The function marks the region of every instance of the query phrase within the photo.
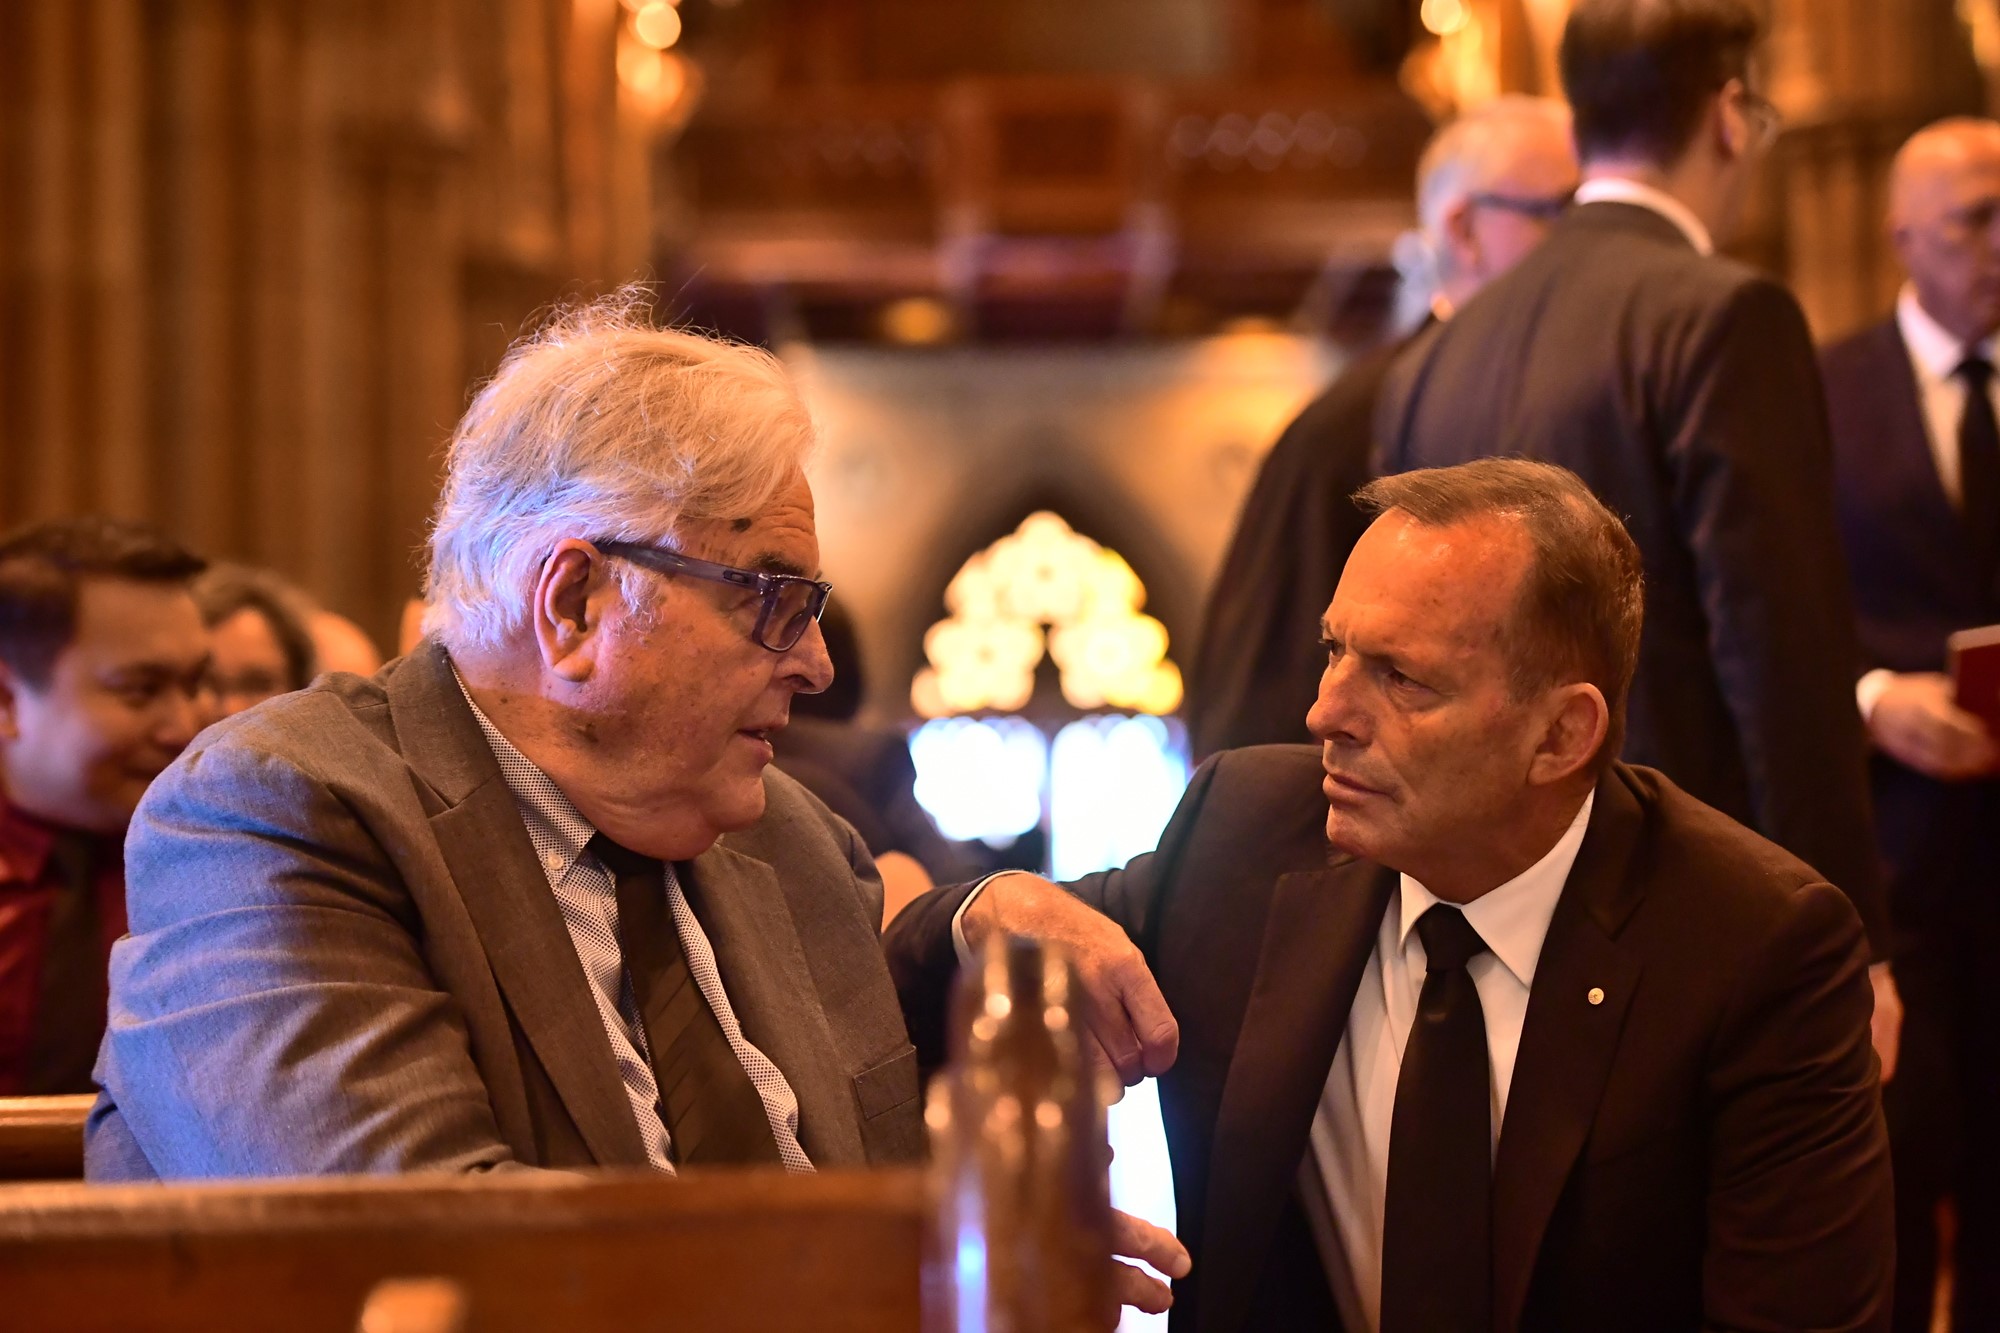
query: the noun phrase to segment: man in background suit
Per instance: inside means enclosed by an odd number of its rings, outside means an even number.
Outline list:
[[[211,727],[158,782],[136,815],[128,844],[130,933],[112,952],[111,1009],[86,1144],[87,1175],[102,1180],[593,1167],[776,1166],[791,1171],[918,1160],[924,1145],[916,1061],[878,938],[883,888],[854,830],[769,764],[794,695],[825,689],[833,673],[817,623],[826,601],[805,462],[812,422],[782,364],[761,351],[653,327],[625,293],[563,315],[512,350],[456,428],[431,539],[426,641],[370,680],[340,672]],[[1171,1021],[1144,967],[1126,966],[1094,1011],[1156,1017],[1171,1048]],[[1186,1258],[1168,1234],[1125,1218],[1119,1251],[1180,1273]],[[1125,1300],[1164,1309],[1165,1287],[1122,1265],[1116,1286]]]
[[[940,890],[897,920],[899,982],[914,1010],[950,976],[958,929],[970,948],[994,930],[1062,939],[1089,974],[1110,936],[1138,941],[1180,1020],[1180,1059],[1160,1083],[1180,1221],[1194,1269],[1176,1288],[1175,1333],[1408,1333],[1885,1328],[1893,1262],[1891,1180],[1870,1041],[1865,939],[1851,904],[1814,869],[1683,793],[1659,772],[1614,762],[1644,614],[1639,555],[1623,528],[1571,473],[1523,460],[1490,460],[1377,481],[1362,497],[1383,512],[1358,545],[1324,619],[1328,663],[1309,722],[1321,744],[1228,751],[1203,765],[1154,853],[1068,887],[1111,921],[1085,921],[1068,893],[1028,876],[998,877],[972,897]]]
[[[1891,908],[1899,936],[1897,974],[1907,1008],[1900,1076],[1885,1094],[1898,1184],[1898,1330],[1930,1329],[1938,1258],[1937,1201],[1955,1196],[1957,1216],[1953,1327],[2000,1328],[2000,1055],[2000,984],[1993,961],[2000,942],[2000,792],[1994,740],[1980,718],[1958,708],[1946,666],[1946,637],[1955,630],[2000,623],[2000,430],[1995,427],[1994,334],[2000,327],[2000,123],[1957,118],[1922,131],[1903,146],[1891,177],[1893,239],[1909,278],[1891,318],[1826,349],[1823,355],[1841,529],[1854,586],[1864,656],[1857,701],[1877,750],[1870,761],[1878,829],[1891,871]]]
[[[1368,525],[1351,497],[1369,478],[1374,414],[1383,378],[1404,340],[1361,355],[1287,427],[1262,464],[1209,597],[1189,682],[1187,720],[1196,757],[1239,746],[1304,740],[1304,718],[1323,666],[1316,627],[1353,545]],[[1434,283],[1432,317],[1443,318],[1540,243],[1576,188],[1577,171],[1566,108],[1554,100],[1511,95],[1495,99],[1442,127],[1424,150],[1417,169],[1418,240],[1433,272],[1405,280]]]
[[[1802,857],[1854,899],[1876,953],[1877,1049],[1891,1074],[1899,1009],[1889,972],[1887,911],[1869,804],[1863,730],[1851,698],[1857,643],[1836,525],[1825,408],[1811,339],[1798,304],[1779,282],[1711,254],[1714,234],[1733,229],[1758,161],[1777,129],[1776,110],[1756,91],[1752,57],[1760,25],[1743,0],[1581,0],[1568,21],[1559,56],[1585,179],[1574,208],[1538,250],[1410,348],[1391,371],[1377,420],[1383,473],[1514,454],[1568,466],[1626,521],[1645,558],[1649,608],[1624,757],[1662,769],[1680,787]]]

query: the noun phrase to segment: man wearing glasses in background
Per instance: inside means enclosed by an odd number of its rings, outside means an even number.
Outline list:
[[[546,1168],[774,1165],[796,1172],[917,1160],[924,1150],[917,1063],[878,937],[882,884],[854,831],[769,764],[795,694],[824,690],[833,674],[817,621],[827,599],[804,464],[812,423],[781,364],[763,352],[650,327],[635,303],[617,298],[570,313],[514,349],[457,426],[431,540],[425,640],[373,679],[337,674],[211,728],[159,782],[136,816],[128,845],[130,933],[113,951],[109,1026],[87,1142],[88,1176],[101,1180]],[[1105,1007],[1172,1021],[1135,952]],[[1167,1233],[1128,1221],[1122,1251],[1182,1273],[1186,1256]],[[1166,1288],[1121,1266],[1122,1295],[1161,1310]]]
[[[1713,254],[1716,235],[1728,238],[1779,123],[1775,108],[1755,90],[1760,22],[1744,0],[1581,0],[1569,17],[1559,57],[1584,178],[1574,207],[1538,250],[1416,343],[1391,368],[1376,419],[1377,469],[1386,474],[1492,456],[1522,455],[1571,468],[1626,522],[1643,555],[1649,607],[1622,758],[1661,769],[1682,788],[1795,853],[1853,898],[1874,947],[1875,1041],[1885,1079],[1893,1073],[1901,1008],[1887,969],[1888,921],[1869,805],[1863,733],[1852,690],[1859,648],[1836,525],[1828,421],[1811,337],[1795,298],[1774,278]]]
[[[1319,618],[1332,597],[1349,554],[1369,523],[1351,498],[1369,479],[1374,414],[1385,374],[1405,341],[1401,337],[1355,359],[1286,429],[1261,464],[1208,602],[1190,674],[1186,713],[1192,745],[1199,758],[1232,747],[1306,741],[1304,718],[1326,663],[1318,641]],[[1467,112],[1435,133],[1418,163],[1416,188],[1419,231],[1412,233],[1427,273],[1406,276],[1428,300],[1432,318],[1442,319],[1535,248],[1568,205],[1579,179],[1567,109],[1555,100],[1508,94]]]

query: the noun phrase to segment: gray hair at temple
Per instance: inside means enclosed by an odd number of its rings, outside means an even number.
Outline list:
[[[1568,137],[1571,127],[1569,110],[1560,100],[1510,93],[1496,98],[1453,119],[1435,133],[1420,156],[1417,172],[1417,206],[1421,228],[1434,253],[1444,254],[1442,232],[1446,215],[1466,197],[1501,187],[1514,148],[1523,138],[1552,131]]]
[[[687,521],[746,518],[761,509],[807,458],[815,441],[812,420],[783,364],[763,350],[652,324],[645,292],[629,287],[602,300],[563,311],[513,347],[459,422],[450,444],[443,490],[432,526],[424,628],[454,648],[495,647],[526,621],[533,579],[552,546],[565,537],[674,544]],[[612,563],[629,607],[639,608],[644,579],[635,566]]]
[[[1585,681],[1596,686],[1606,701],[1610,717],[1608,734],[1597,758],[1600,769],[1615,759],[1622,748],[1627,698],[1637,665],[1644,610],[1644,578],[1641,554],[1624,525],[1573,472],[1556,465],[1517,458],[1492,458],[1450,467],[1417,470],[1378,479],[1357,492],[1356,503],[1368,514],[1396,511],[1427,527],[1442,527],[1490,516],[1518,521],[1532,545],[1533,557],[1507,637],[1512,691],[1523,700],[1561,685]]]

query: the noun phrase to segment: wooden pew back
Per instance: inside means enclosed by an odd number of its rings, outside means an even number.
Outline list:
[[[88,1094],[75,1096],[0,1098],[0,1181],[57,1180],[81,1180],[83,1173],[83,1130],[94,1097]]]
[[[791,1177],[775,1171],[728,1172],[670,1180],[648,1175],[502,1176],[466,1180],[415,1177],[224,1185],[97,1187],[71,1184],[0,1186],[0,1280],[6,1328],[69,1333],[262,1333],[352,1333],[369,1293],[384,1279],[441,1277],[454,1281],[466,1297],[465,1333],[649,1333],[654,1329],[709,1333],[917,1333],[926,1194],[921,1172],[901,1170]]]

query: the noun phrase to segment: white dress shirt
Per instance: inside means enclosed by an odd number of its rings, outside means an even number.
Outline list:
[[[648,1055],[644,1025],[621,952],[615,878],[587,846],[597,832],[553,781],[499,732],[457,680],[513,796],[586,979],[651,1167],[674,1175],[668,1131],[661,1114],[655,1070]],[[799,1103],[780,1070],[744,1036],[719,976],[712,947],[687,901],[671,863],[664,868],[662,888],[692,977],[760,1097],[784,1166],[794,1173],[814,1170],[798,1139]]]
[[[1400,1067],[1427,969],[1423,945],[1414,925],[1438,899],[1407,874],[1384,914],[1311,1128],[1310,1148],[1327,1192],[1334,1231],[1368,1332],[1380,1326],[1382,1254],[1391,1129]],[[1535,970],[1550,921],[1583,840],[1594,803],[1593,792],[1552,849],[1525,872],[1463,907],[1466,918],[1489,948],[1466,964],[1481,1003],[1488,1041],[1492,1134],[1496,1152]]]
[[[1938,479],[1949,502],[1956,508],[1962,505],[1961,461],[1959,455],[1959,435],[1966,404],[1966,385],[1953,373],[1968,356],[1976,355],[1992,363],[1995,352],[1993,338],[1969,346],[1941,326],[1923,307],[1912,285],[1906,283],[1899,295],[1895,317],[1910,360],[1918,392],[1920,413]],[[1865,721],[1895,674],[1879,668],[1863,675],[1856,687],[1857,702]],[[2000,376],[1989,382],[1988,391],[2000,414]]]
[[[1684,234],[1694,249],[1703,256],[1714,254],[1715,248],[1711,234],[1703,222],[1687,206],[1670,194],[1655,187],[1628,178],[1605,176],[1586,181],[1575,193],[1573,202],[1579,205],[1596,202],[1617,202],[1643,207],[1668,219]]]

